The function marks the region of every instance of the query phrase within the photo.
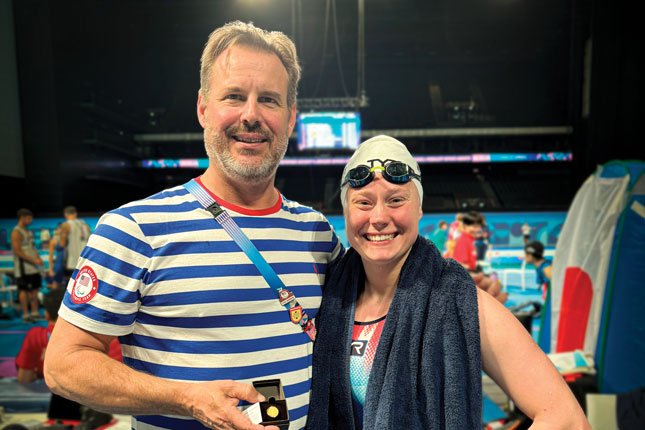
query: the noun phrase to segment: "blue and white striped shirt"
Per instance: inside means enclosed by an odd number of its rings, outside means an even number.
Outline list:
[[[95,273],[98,287],[94,296],[84,304],[72,299],[76,281],[71,280],[59,315],[68,322],[91,332],[118,336],[122,346],[124,363],[137,370],[171,380],[200,381],[231,379],[246,383],[262,379],[281,379],[290,415],[291,429],[304,428],[308,409],[311,372],[312,342],[297,324],[292,323],[287,312],[251,261],[213,218],[184,187],[174,187],[140,201],[130,203],[103,215],[82,254],[73,277],[80,273]],[[261,211],[239,208],[215,197],[254,244],[311,318],[316,316],[321,300],[321,286],[324,282],[327,264],[345,251],[327,220],[320,213],[281,197],[274,207]],[[133,427],[140,430],[173,428],[202,429],[201,424],[185,417],[149,415],[133,417]],[[87,285],[91,277],[83,276],[83,282]]]

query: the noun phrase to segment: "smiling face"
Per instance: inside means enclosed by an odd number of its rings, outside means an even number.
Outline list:
[[[362,188],[348,189],[344,214],[345,218],[347,236],[351,245],[360,255],[365,266],[372,265],[387,266],[393,269],[400,268],[405,260],[418,236],[418,223],[422,215],[418,192],[412,181],[402,185],[390,183],[382,178],[381,173],[377,172],[373,181]]]
[[[278,165],[286,150],[289,136],[295,124],[295,104],[290,110],[287,106],[287,95],[288,77],[287,72],[279,59],[275,54],[242,45],[233,45],[225,50],[216,60],[213,65],[208,93],[199,95],[198,104],[198,119],[204,130],[205,147],[214,172],[232,179],[254,182],[263,181],[273,178]]]

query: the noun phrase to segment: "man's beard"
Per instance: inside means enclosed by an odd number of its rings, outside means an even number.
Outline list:
[[[273,176],[281,160],[286,152],[288,140],[287,136],[277,136],[259,126],[253,127],[243,126],[230,126],[223,133],[219,133],[209,126],[204,129],[204,139],[206,152],[210,160],[217,160],[228,174],[236,178],[256,183],[269,179]],[[269,152],[259,163],[245,162],[232,155],[229,141],[232,137],[241,132],[251,132],[260,134],[270,143],[265,143],[270,145]],[[239,156],[252,155],[257,151],[253,150],[238,149]]]

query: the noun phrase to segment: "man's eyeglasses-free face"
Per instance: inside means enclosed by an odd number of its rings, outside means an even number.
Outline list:
[[[395,184],[404,184],[411,181],[414,178],[421,180],[420,174],[415,173],[413,169],[405,163],[399,161],[388,159],[384,160],[376,159],[366,161],[371,165],[360,165],[349,170],[341,187],[348,183],[351,188],[360,188],[370,183],[374,178],[376,170],[380,170],[384,179]],[[379,162],[381,165],[374,166],[375,162]]]

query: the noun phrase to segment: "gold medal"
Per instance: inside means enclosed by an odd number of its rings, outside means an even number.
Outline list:
[[[279,409],[275,406],[269,406],[266,410],[266,414],[271,418],[276,418],[279,414]]]

